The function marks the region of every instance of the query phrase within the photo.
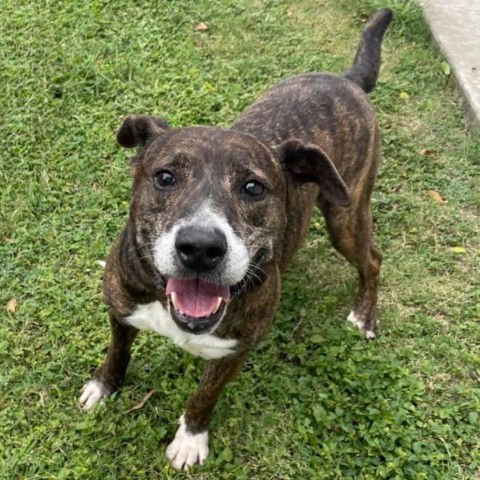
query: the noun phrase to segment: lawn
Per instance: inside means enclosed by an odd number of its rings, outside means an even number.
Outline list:
[[[86,415],[75,404],[80,388],[105,354],[110,330],[100,292],[103,260],[127,216],[130,185],[128,153],[116,146],[114,133],[128,112],[163,114],[173,126],[200,124],[228,126],[247,105],[278,80],[303,71],[320,70],[339,72],[350,65],[366,14],[387,4],[378,0],[238,0],[73,2],[3,0],[0,22],[2,145],[0,152],[0,479],[89,479],[186,478],[169,467],[163,452],[176,431],[176,421],[201,372],[201,361],[179,350],[160,336],[140,334],[124,389]],[[386,36],[380,81],[372,96],[382,130],[383,162],[373,200],[377,244],[384,254],[379,310],[381,329],[378,340],[368,343],[345,320],[354,299],[357,275],[330,246],[319,214],[311,223],[311,235],[284,279],[282,302],[272,331],[250,359],[242,374],[226,389],[212,423],[209,461],[186,476],[203,479],[480,479],[480,170],[480,137],[472,133],[455,87],[414,2],[391,0],[397,15]],[[130,411],[151,390],[156,391],[141,409]]]

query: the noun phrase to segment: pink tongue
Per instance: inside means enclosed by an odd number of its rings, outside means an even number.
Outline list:
[[[176,279],[170,278],[167,282],[166,290],[167,296],[174,292],[176,295],[176,303],[180,310],[191,317],[205,317],[210,315],[217,304],[218,298],[222,298],[227,303],[230,296],[230,292],[228,286],[219,285],[205,282],[199,279]]]

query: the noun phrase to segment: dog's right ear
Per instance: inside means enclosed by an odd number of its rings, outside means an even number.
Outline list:
[[[161,133],[169,128],[168,123],[163,119],[159,117],[143,115],[129,115],[124,120],[117,134],[117,141],[121,146],[126,148],[143,147],[155,136]]]

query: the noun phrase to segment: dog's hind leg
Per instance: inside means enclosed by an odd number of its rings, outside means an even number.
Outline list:
[[[113,314],[110,314],[111,338],[106,357],[103,364],[94,372],[90,381],[86,383],[82,390],[82,393],[79,399],[80,406],[85,410],[92,408],[98,401],[114,392],[123,384],[130,359],[130,352],[132,344],[138,332],[136,328],[130,326],[119,322]]]
[[[359,202],[353,202],[350,207],[339,207],[328,204],[324,204],[322,209],[325,215],[327,228],[331,238],[333,246],[357,269],[359,276],[359,289],[355,306],[348,317],[348,320],[358,326],[365,338],[372,339],[376,337],[377,316],[376,312],[379,277],[382,255],[373,245],[372,237],[373,231],[373,224],[369,205],[369,201],[364,200]]]

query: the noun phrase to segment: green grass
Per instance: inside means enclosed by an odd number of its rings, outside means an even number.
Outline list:
[[[95,261],[103,259],[127,215],[130,184],[127,154],[114,143],[114,132],[127,112],[164,114],[172,125],[209,124],[228,126],[245,106],[278,80],[308,70],[341,71],[351,63],[365,14],[386,4],[378,0],[221,1],[143,2],[60,2],[4,0],[0,22],[0,107],[2,114],[0,181],[0,479],[87,479],[185,478],[168,467],[163,451],[177,430],[175,422],[200,375],[201,362],[178,350],[162,337],[144,333],[139,337],[125,387],[100,407],[85,415],[76,406],[77,391],[103,358],[110,333],[100,292],[102,270]],[[383,163],[373,201],[377,243],[384,255],[380,301],[381,337],[368,344],[344,321],[354,300],[355,272],[330,248],[320,216],[312,220],[312,233],[284,280],[282,303],[272,330],[250,359],[243,373],[226,389],[212,424],[209,461],[189,475],[201,479],[480,479],[480,273],[480,139],[471,133],[451,77],[442,73],[442,58],[432,44],[425,25],[414,3],[393,0],[397,15],[385,41],[381,79],[373,96],[383,135]],[[124,414],[152,388],[156,392],[141,410]],[[437,190],[448,203],[439,205],[429,196],[428,190]],[[18,300],[17,313],[7,313],[6,304],[12,297]],[[197,22],[206,22],[209,30],[196,33]]]

